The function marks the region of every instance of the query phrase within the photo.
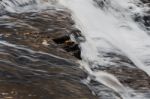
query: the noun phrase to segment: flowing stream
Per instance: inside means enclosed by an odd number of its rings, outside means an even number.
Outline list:
[[[71,13],[73,21],[75,21],[75,27],[81,30],[82,35],[86,40],[81,42],[75,38],[76,42],[78,42],[80,46],[81,52],[81,56],[82,60],[79,62],[82,68],[88,75],[87,79],[82,80],[91,90],[95,94],[101,94],[91,89],[96,86],[89,85],[93,81],[97,82],[104,87],[110,88],[113,92],[117,94],[115,99],[148,99],[150,98],[149,94],[147,96],[141,93],[137,94],[135,90],[131,88],[127,85],[124,85],[116,76],[111,73],[107,72],[107,70],[103,70],[103,68],[113,68],[111,67],[120,68],[126,68],[137,69],[143,71],[149,78],[150,74],[150,41],[149,30],[143,25],[142,21],[136,23],[134,19],[137,15],[142,16],[146,15],[146,11],[150,8],[138,0],[48,0],[0,0],[0,11],[1,19],[5,18],[8,19],[10,18],[6,15],[9,13],[16,13],[18,14],[26,12],[30,13],[41,12],[44,10],[53,9],[61,10],[64,9]],[[61,61],[63,60],[67,64],[71,64],[66,59],[62,58],[49,54],[37,51],[33,51],[24,47],[11,44],[6,41],[1,40],[0,45],[18,49],[19,50],[24,50],[32,54],[34,54],[31,58],[29,55],[30,60],[35,61],[39,60],[38,56],[36,57],[37,54],[47,55],[50,57],[56,58]],[[27,67],[22,69],[45,73],[45,71],[39,70],[35,70]],[[27,26],[35,31],[39,31],[37,28],[28,24],[23,25]],[[99,99],[114,99],[110,96],[106,97]],[[15,24],[7,23],[2,24],[12,26]],[[97,85],[97,90],[103,89]],[[36,59],[33,59],[33,57],[35,55]]]
[[[82,59],[83,59],[81,63],[83,67],[89,74],[90,75],[94,76],[94,79],[99,82],[111,88],[122,96],[123,99],[139,99],[143,98],[145,99],[146,98],[142,97],[139,98],[135,96],[135,97],[130,96],[129,92],[130,91],[118,81],[117,78],[110,74],[106,72],[99,70],[95,69],[95,68],[103,66],[122,66],[115,62],[119,61],[116,57],[114,58],[107,57],[107,54],[112,53],[113,53],[125,56],[129,58],[133,63],[138,68],[142,70],[148,74],[150,77],[150,60],[149,62],[150,56],[150,38],[148,32],[143,29],[132,19],[132,15],[136,14],[137,13],[143,14],[144,13],[143,9],[139,7],[140,1],[136,0],[82,0],[60,0],[60,4],[61,3],[66,7],[72,11],[72,15],[74,20],[75,20],[77,28],[79,28],[82,32],[86,39],[86,41],[81,43],[80,45],[82,53]],[[92,76],[91,79],[93,79]]]

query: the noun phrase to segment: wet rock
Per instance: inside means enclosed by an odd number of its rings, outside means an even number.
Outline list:
[[[150,16],[143,16],[144,24],[145,26],[150,27]]]
[[[150,1],[148,0],[140,0],[144,3],[150,3]]]
[[[72,51],[80,50],[78,46],[78,44],[72,44],[74,45],[69,45],[71,46],[67,45],[65,46],[64,49],[69,52]]]
[[[47,41],[48,40],[43,40],[42,44],[46,46],[48,46],[49,45]]]
[[[70,38],[70,37],[66,35],[61,36],[63,37],[54,38],[53,41],[58,44],[61,44],[66,42],[71,39]]]
[[[68,40],[64,42],[65,44],[65,46],[71,46],[75,44],[76,43],[70,40]]]
[[[74,56],[78,58],[78,59],[82,59],[81,56],[81,50],[78,50],[74,52]]]
[[[79,59],[81,59],[81,54],[79,46],[79,44],[81,41],[82,40],[78,37],[81,37],[81,31],[77,30],[72,30],[70,35],[64,35],[60,37],[53,39],[54,42],[58,44],[61,44],[62,48],[66,50],[67,52],[71,52],[73,56],[74,56]],[[71,40],[70,36],[73,35],[77,42]]]
[[[52,9],[44,11],[39,12],[17,13],[8,13],[6,18],[0,18],[1,23],[0,26],[1,41],[7,42],[4,44],[0,43],[0,79],[1,77],[0,84],[0,98],[5,99],[97,99],[97,97],[93,95],[89,88],[80,81],[88,76],[87,74],[79,68],[79,64],[76,62],[80,55],[80,50],[77,43],[70,40],[70,36],[72,33],[74,23],[71,19],[71,17],[69,13],[65,11]]]
[[[123,84],[126,86],[127,86],[137,91],[138,92],[140,92],[147,93],[150,88],[150,79],[147,74],[143,72],[143,71],[133,67],[133,68],[125,66],[121,66],[123,67],[108,67],[104,69],[103,70],[113,74],[117,77],[118,77],[118,78],[121,82]]]
[[[27,84],[8,83],[2,84],[1,82],[0,89],[1,87],[0,92],[2,92],[0,96],[0,98],[5,99],[71,99],[69,98],[74,99],[97,99],[93,97],[87,97],[89,93],[84,93],[83,95],[82,88],[88,90],[85,86],[83,87],[79,87],[80,85],[73,82],[68,82],[61,80],[50,79],[53,81],[42,81],[41,83],[37,83],[37,85]],[[49,83],[49,85],[46,84]]]
[[[140,25],[144,28],[149,31],[150,29],[150,17],[149,19],[150,15],[149,17],[150,10],[149,11],[148,9],[144,11],[143,9],[143,13],[146,13],[144,14],[136,13],[133,15],[133,19],[137,22],[140,24],[138,25]],[[141,4],[140,2],[137,6],[145,8],[146,7],[150,7],[150,1],[148,0],[141,0]]]
[[[71,32],[73,36],[77,43],[78,41],[78,43],[85,42],[86,41],[85,37],[82,35],[80,30],[76,29],[72,30]]]

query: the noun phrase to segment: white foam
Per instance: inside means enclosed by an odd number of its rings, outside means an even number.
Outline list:
[[[144,71],[149,75],[150,75],[150,43],[150,38],[148,34],[143,30],[131,19],[131,15],[135,14],[133,13],[138,13],[143,14],[142,9],[135,4],[141,3],[137,0],[104,0],[109,2],[109,5],[106,7],[111,7],[105,10],[101,10],[101,9],[95,6],[93,0],[59,0],[60,3],[72,11],[72,16],[76,23],[77,28],[81,30],[83,34],[86,38],[86,42],[82,43],[81,44],[82,57],[83,61],[87,63],[87,65],[83,66],[89,73],[94,75],[96,78],[96,80],[113,89],[117,91],[118,90],[122,89],[122,85],[120,83],[115,77],[110,74],[100,72],[100,73],[95,72],[89,69],[93,67],[94,66],[99,65],[103,66],[112,65],[116,64],[108,57],[104,57],[103,54],[106,53],[110,52],[121,53],[129,58],[136,66],[138,68]],[[102,76],[104,76],[104,75],[111,79],[112,80],[119,86],[117,87],[111,86],[111,85],[108,81],[104,82],[107,79],[104,80]],[[125,95],[124,99],[136,99],[133,97],[127,96],[124,94]],[[132,10],[128,9],[132,6]],[[145,99],[147,98],[143,97],[141,98]]]
[[[136,66],[150,75],[150,67],[148,63],[150,58],[150,38],[146,32],[139,28],[137,24],[133,22],[131,18],[129,16],[124,10],[122,10],[123,15],[118,17],[107,13],[106,13],[93,5],[93,1],[91,0],[64,0],[60,0],[60,2],[69,8],[73,11],[73,16],[76,21],[78,28],[82,29],[83,35],[87,38],[87,42],[85,44],[81,44],[81,47],[83,54],[81,54],[87,58],[91,57],[98,61],[109,64],[109,61],[103,59],[104,57],[97,58],[95,59],[94,57],[98,56],[102,53],[98,53],[98,49],[103,51],[104,52],[109,49],[112,50],[115,48],[119,50],[129,58],[133,61]],[[124,0],[124,2],[120,4],[119,9],[124,9],[128,3],[129,2],[123,3],[127,0]],[[114,0],[116,1],[114,2],[120,2],[118,1]],[[114,13],[117,14],[115,11]]]

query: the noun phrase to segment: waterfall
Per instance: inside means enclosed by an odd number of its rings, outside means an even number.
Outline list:
[[[124,56],[130,59],[130,60],[134,63],[129,65],[132,67],[136,67],[142,70],[149,75],[150,75],[150,65],[149,67],[150,60],[149,62],[150,56],[150,38],[146,31],[136,23],[133,21],[132,16],[136,13],[143,14],[142,10],[143,9],[136,5],[140,3],[140,1],[136,0],[94,0],[96,1],[90,0],[59,0],[59,3],[63,5],[69,9],[72,13],[72,17],[75,21],[76,23],[76,27],[80,29],[82,32],[83,36],[85,36],[86,40],[85,42],[80,42],[82,60],[81,65],[94,79],[95,80],[111,88],[115,91],[119,93],[124,99],[142,99],[137,97],[139,96],[134,97],[130,96],[126,88],[118,81],[116,77],[111,74],[108,73],[103,71],[94,69],[95,68],[105,66],[123,66],[117,63],[118,59],[114,58],[106,57],[109,53],[115,53],[115,55],[119,55]],[[95,3],[97,1],[98,5]],[[128,64],[125,65],[129,66]],[[132,8],[132,10],[129,9]]]
[[[0,0],[0,14],[6,12],[14,13],[33,12],[39,12],[43,10],[54,9],[57,3],[59,3],[57,7],[58,8],[63,6],[69,10],[66,11],[70,11],[72,15],[72,18],[75,22],[77,29],[81,30],[82,34],[85,38],[85,42],[78,42],[81,50],[81,55],[82,59],[80,62],[81,68],[87,72],[88,76],[87,81],[91,81],[93,80],[106,86],[114,91],[120,95],[121,99],[149,99],[143,95],[137,95],[133,90],[122,84],[116,76],[112,74],[102,70],[101,68],[106,67],[120,67],[127,66],[125,67],[135,68],[139,69],[143,71],[150,77],[150,37],[148,33],[149,31],[145,29],[142,25],[136,23],[133,19],[136,14],[141,15],[141,16],[145,14],[144,11],[148,10],[148,6],[139,6],[143,4],[138,0]],[[1,41],[1,44],[16,48],[21,49],[20,47]],[[33,53],[32,49],[27,51],[29,51]],[[56,3],[54,6],[53,3]],[[42,52],[37,52],[40,53]],[[44,54],[46,53],[41,53]]]

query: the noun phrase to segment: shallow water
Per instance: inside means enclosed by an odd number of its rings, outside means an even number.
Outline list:
[[[149,7],[137,0],[64,0],[1,0],[0,7],[0,77],[1,75],[0,84],[0,98],[8,99],[10,97],[13,99],[84,99],[82,98],[91,99],[149,99],[150,95],[150,80],[149,76],[150,72],[149,63],[149,48],[150,44],[148,19],[142,19],[149,14],[148,13]],[[54,39],[66,35],[71,35],[72,40],[80,44],[81,54],[82,61],[74,57],[74,50],[67,50],[65,42],[61,43],[54,42]],[[70,33],[77,28],[81,30],[82,36],[80,37],[76,37]]]
[[[85,98],[90,99],[90,98],[95,99],[97,97],[93,95],[86,85],[80,81],[87,76],[85,72],[79,68],[79,64],[75,61],[78,60],[70,53],[66,51],[62,48],[63,44],[56,44],[52,39],[58,38],[62,35],[69,35],[70,31],[74,28],[72,27],[73,22],[71,19],[70,14],[63,9],[59,6],[52,2],[37,1],[31,0],[2,0],[0,3],[0,64],[0,98],[3,99],[68,99],[72,98],[81,99]]]
[[[134,19],[133,15],[139,14],[144,16],[145,13],[143,9],[147,8],[141,7],[142,3],[137,0],[100,0],[94,0],[96,1],[90,0],[69,0],[63,1],[63,0],[59,2],[72,11],[72,17],[75,21],[77,26],[82,32],[83,36],[85,36],[86,40],[85,42],[81,42],[80,46],[82,54],[81,53],[82,59],[81,63],[83,68],[92,76],[88,78],[98,82],[112,89],[116,92],[120,94],[123,99],[142,99],[140,98],[148,99],[149,97],[136,94],[132,89],[128,88],[127,89],[128,85],[125,86],[121,84],[117,78],[112,74],[102,71],[104,67],[105,68],[120,68],[124,68],[138,69],[144,71],[148,75],[150,75],[149,58],[149,50],[150,38],[148,32],[149,32],[142,24],[138,24]],[[125,77],[128,77],[127,73]],[[98,90],[101,90],[99,86]],[[108,69],[104,71],[109,71]],[[146,92],[149,93],[149,91]],[[149,76],[148,77],[149,80]]]

